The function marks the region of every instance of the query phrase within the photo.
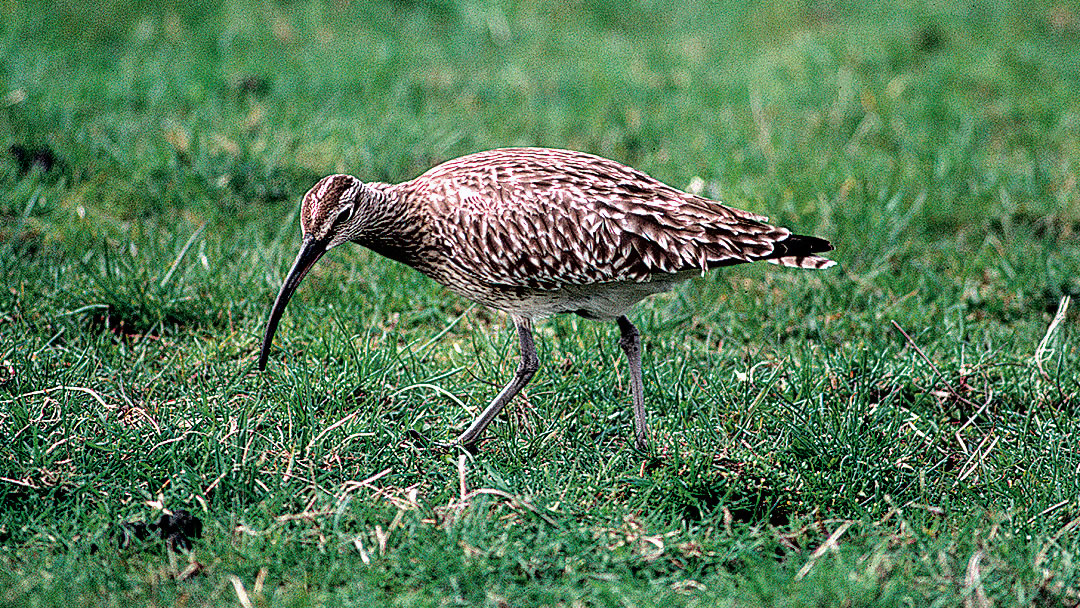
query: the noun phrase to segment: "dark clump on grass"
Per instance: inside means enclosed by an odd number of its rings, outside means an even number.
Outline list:
[[[28,226],[26,222],[0,215],[0,242],[5,250],[4,254],[17,258],[33,258],[39,254],[43,245],[44,236],[41,231],[32,226]]]
[[[249,95],[255,97],[264,97],[270,92],[270,81],[266,78],[262,76],[253,74],[248,74],[237,78],[232,83],[232,88],[243,95]]]
[[[144,335],[157,335],[158,322],[149,322],[144,318],[140,318],[133,315],[120,313],[115,306],[109,304],[88,314],[85,323],[88,330],[97,333],[109,332],[117,337],[124,338],[140,337]]]
[[[917,50],[924,53],[931,53],[939,51],[946,45],[948,39],[945,31],[938,24],[930,23],[916,30],[914,43]]]
[[[16,161],[20,175],[24,175],[35,169],[48,173],[60,162],[51,148],[47,146],[33,147],[29,147],[22,144],[12,144],[9,148],[9,154]]]
[[[1048,315],[1052,315],[1056,314],[1061,306],[1064,297],[1070,297],[1074,305],[1080,305],[1080,277],[1076,277],[1045,288],[1043,292],[1043,309]]]
[[[90,332],[101,333],[107,332],[117,337],[127,340],[141,338],[147,336],[159,337],[164,333],[173,333],[187,328],[198,327],[209,328],[215,325],[212,316],[201,314],[195,307],[185,306],[183,302],[173,302],[143,294],[144,298],[136,300],[118,300],[95,308],[88,312],[85,318],[85,326]]]
[[[163,542],[168,550],[176,552],[192,550],[192,540],[202,539],[203,524],[201,520],[186,510],[181,509],[171,513],[163,513],[156,522],[142,521],[122,522],[115,533],[117,543],[120,549],[125,549],[129,547],[136,541],[144,541],[156,535]]]

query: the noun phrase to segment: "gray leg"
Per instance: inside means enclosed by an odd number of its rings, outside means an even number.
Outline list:
[[[637,329],[626,316],[621,316],[616,319],[621,332],[619,344],[628,357],[629,364],[635,427],[635,447],[640,450],[648,450],[648,431],[644,404],[641,359],[640,335]]]
[[[467,430],[458,438],[457,443],[467,447],[475,445],[484,431],[503,407],[531,380],[540,365],[531,333],[531,321],[526,318],[511,316],[518,333],[520,350],[520,360],[518,368],[514,376],[495,398],[471,424]]]

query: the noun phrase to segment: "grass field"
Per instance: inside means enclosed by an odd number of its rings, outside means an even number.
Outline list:
[[[1076,606],[1080,597],[1080,302],[1060,315],[1066,297],[1080,294],[1080,9],[1070,2],[680,2],[421,0],[386,2],[5,2],[0,8],[0,606],[965,606]],[[333,251],[311,273],[286,313],[268,371],[253,369],[263,322],[298,243],[298,198],[323,174],[346,171],[367,180],[400,181],[461,153],[512,145],[565,147],[600,154],[834,242],[840,268],[816,273],[753,265],[716,272],[640,304],[632,317],[643,332],[646,400],[655,437],[651,454],[634,451],[627,373],[615,326],[562,316],[537,325],[542,369],[473,457],[425,451],[411,437],[454,438],[514,372],[518,347],[505,317],[459,299],[419,274],[353,246]],[[164,511],[188,510],[204,524],[190,551],[171,552],[157,538],[118,542],[132,522],[156,520]]]

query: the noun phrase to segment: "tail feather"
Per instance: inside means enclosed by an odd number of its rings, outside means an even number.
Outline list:
[[[823,269],[835,266],[837,262],[812,254],[833,251],[833,247],[827,240],[812,236],[792,234],[789,238],[775,243],[775,248],[771,255],[766,258],[769,262],[784,266],[808,269]]]

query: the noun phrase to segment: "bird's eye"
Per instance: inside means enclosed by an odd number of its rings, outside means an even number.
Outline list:
[[[349,221],[352,217],[354,212],[354,208],[351,204],[342,209],[339,213],[335,221],[335,224],[340,224]]]

